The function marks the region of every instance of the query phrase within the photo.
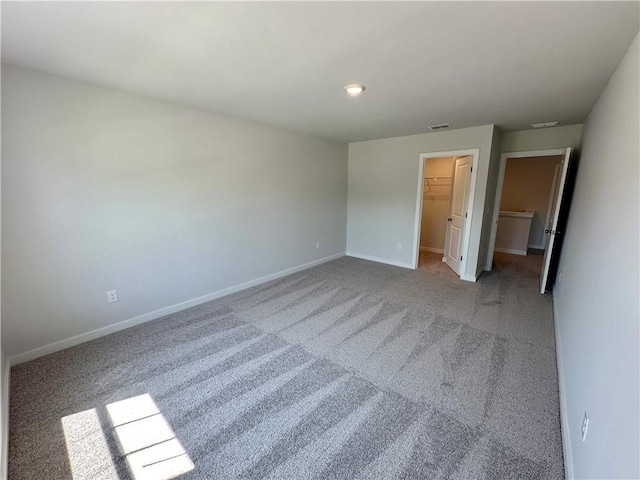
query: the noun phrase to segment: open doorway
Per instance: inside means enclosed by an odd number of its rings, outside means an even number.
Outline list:
[[[551,254],[554,245],[561,199],[565,184],[571,149],[508,153],[502,154],[496,193],[493,221],[486,270],[491,270],[494,262],[503,262],[508,261],[509,256],[530,256],[526,261],[516,262],[538,273],[541,279],[541,294],[547,290]]]
[[[446,152],[442,154],[426,154],[421,156],[420,180],[417,215],[415,269],[428,257],[429,261],[441,260],[458,276],[464,280],[470,279],[466,274],[467,253],[469,248],[473,200],[475,187],[473,168],[478,156],[477,150]]]
[[[444,259],[446,237],[451,199],[451,191],[453,175],[454,156],[450,157],[438,157],[425,159],[423,194],[419,249],[421,255],[426,252],[439,254],[443,261],[447,261]]]

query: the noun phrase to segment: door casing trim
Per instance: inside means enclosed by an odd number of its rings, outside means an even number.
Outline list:
[[[422,204],[424,188],[424,175],[426,160],[430,158],[472,156],[472,168],[468,194],[467,209],[468,214],[465,223],[465,229],[462,253],[464,259],[460,269],[460,278],[463,280],[471,281],[469,276],[467,275],[469,258],[468,254],[471,236],[470,233],[473,216],[473,208],[475,196],[476,185],[480,148],[437,152],[422,153],[419,157],[419,170],[416,201],[416,215],[414,225],[413,255],[412,262],[414,270],[418,268],[420,232],[421,228],[422,210]]]

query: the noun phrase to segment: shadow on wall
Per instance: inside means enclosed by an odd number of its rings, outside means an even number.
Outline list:
[[[580,153],[579,149],[575,149],[572,154],[571,162],[567,171],[567,178],[564,191],[561,199],[557,229],[556,238],[551,254],[547,289],[552,291],[557,276],[560,257],[570,214],[571,206],[576,183],[580,160]]]

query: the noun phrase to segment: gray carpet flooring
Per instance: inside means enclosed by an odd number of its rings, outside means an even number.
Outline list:
[[[168,478],[205,479],[564,479],[551,296],[537,293],[541,257],[496,256],[496,268],[474,284],[460,281],[435,255],[425,255],[422,267],[414,271],[347,257],[11,368],[9,478],[13,480]]]

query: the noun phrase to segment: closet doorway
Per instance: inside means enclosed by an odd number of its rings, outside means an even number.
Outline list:
[[[425,162],[420,239],[420,251],[440,254],[443,261],[447,261],[444,257],[452,188],[454,157],[446,157],[426,158]]]
[[[464,152],[450,152],[466,154],[442,156],[436,155],[423,157],[419,208],[420,206],[418,248],[417,257],[437,254],[455,274],[464,279],[466,271],[466,259],[469,243],[469,235],[471,215],[471,206],[473,202],[473,190],[472,185],[473,165],[477,155]]]

